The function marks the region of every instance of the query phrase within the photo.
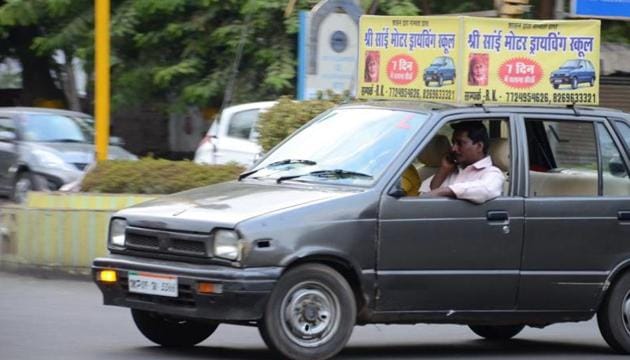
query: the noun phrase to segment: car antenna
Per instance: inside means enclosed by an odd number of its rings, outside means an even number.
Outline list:
[[[483,102],[481,103],[475,103],[474,106],[479,107],[481,107],[484,111],[486,113],[490,113],[489,109],[487,108]]]
[[[581,114],[578,110],[576,106],[576,102],[574,101],[573,103],[569,104],[567,104],[567,107],[573,110],[576,117],[577,116],[581,116]]]

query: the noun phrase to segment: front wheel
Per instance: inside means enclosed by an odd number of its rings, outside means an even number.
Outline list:
[[[356,320],[356,304],[352,289],[344,277],[331,268],[320,264],[309,264],[296,267],[290,270],[279,280],[271,294],[262,320],[258,327],[263,339],[269,348],[290,359],[329,359],[343,349],[351,334]]]
[[[166,315],[142,310],[132,309],[132,317],[137,327],[144,336],[155,343],[165,347],[191,347],[201,342],[209,337],[217,328],[218,324],[198,322],[190,320],[174,318]]]
[[[573,89],[577,89],[579,84],[578,81],[579,80],[575,77],[571,79],[571,88]]]
[[[494,326],[488,325],[469,325],[470,329],[476,334],[486,339],[491,340],[506,340],[510,339],[515,336],[523,330],[524,325],[498,325]]]
[[[441,86],[439,87],[443,86],[443,84],[444,80],[442,75],[441,74],[438,78],[438,86]]]
[[[617,280],[606,297],[597,314],[597,318],[600,331],[603,337],[610,347],[616,351],[623,354],[630,354],[630,272],[627,273]]]
[[[26,199],[27,193],[33,189],[33,178],[30,172],[24,171],[19,173],[15,181],[13,189],[12,200],[17,203],[23,203]]]

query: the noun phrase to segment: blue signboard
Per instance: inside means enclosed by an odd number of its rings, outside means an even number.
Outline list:
[[[571,15],[581,17],[608,18],[630,18],[630,0],[571,0]]]

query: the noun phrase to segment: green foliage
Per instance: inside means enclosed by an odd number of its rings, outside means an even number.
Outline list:
[[[289,135],[316,116],[337,104],[332,100],[315,100],[296,102],[287,97],[281,97],[276,105],[260,115],[260,119],[257,124],[257,130],[260,136],[259,141],[264,151],[268,151]],[[339,101],[339,98],[333,100]]]
[[[145,158],[137,161],[119,160],[111,160],[98,163],[95,169],[87,173],[81,185],[82,191],[91,192],[114,193],[163,194],[169,194],[189,189],[227,181],[235,180],[245,168],[234,164],[209,166],[196,164],[189,161],[173,161],[161,159]]]

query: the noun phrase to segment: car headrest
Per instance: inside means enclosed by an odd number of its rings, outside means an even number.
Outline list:
[[[426,166],[434,167],[438,167],[441,165],[441,161],[444,156],[450,149],[450,143],[448,139],[445,135],[439,134],[434,136],[429,143],[422,151],[418,156],[418,160]]]
[[[491,138],[489,144],[489,150],[488,152],[491,157],[494,166],[498,167],[501,171],[505,172],[509,171],[510,164],[509,153],[509,144],[508,139],[504,138]]]

